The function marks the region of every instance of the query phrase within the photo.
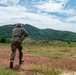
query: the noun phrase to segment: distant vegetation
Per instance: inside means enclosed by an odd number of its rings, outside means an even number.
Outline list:
[[[9,43],[10,41],[10,39],[6,38],[0,38],[0,43]]]
[[[29,35],[30,36],[26,39],[37,40],[55,40],[66,41],[70,42],[71,40],[73,42],[74,41],[75,43],[76,39],[76,33],[67,31],[62,31],[50,29],[39,29],[28,24],[23,25],[23,27],[28,31]],[[0,26],[0,38],[11,38],[12,34],[11,36],[12,33],[12,30],[15,26],[15,24],[13,25],[8,25]]]

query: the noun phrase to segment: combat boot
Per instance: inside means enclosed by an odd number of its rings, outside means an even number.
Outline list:
[[[13,62],[10,62],[10,64],[9,68],[12,69],[13,69]]]
[[[24,61],[25,60],[19,60],[19,64],[21,65]]]

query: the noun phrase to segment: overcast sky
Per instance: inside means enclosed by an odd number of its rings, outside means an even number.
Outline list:
[[[0,0],[0,27],[1,25],[10,24],[21,23],[26,24],[30,24],[34,26],[42,29],[45,28],[49,28],[58,30],[69,31],[76,32],[76,0]]]

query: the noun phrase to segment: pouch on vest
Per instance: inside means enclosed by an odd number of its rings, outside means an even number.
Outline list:
[[[21,42],[20,37],[12,37],[11,41],[13,42],[16,41]]]

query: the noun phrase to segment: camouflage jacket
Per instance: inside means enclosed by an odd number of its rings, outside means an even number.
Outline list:
[[[21,42],[25,39],[24,38],[28,36],[28,32],[23,28],[17,27],[13,29],[12,33],[12,37],[11,41],[17,41]]]

